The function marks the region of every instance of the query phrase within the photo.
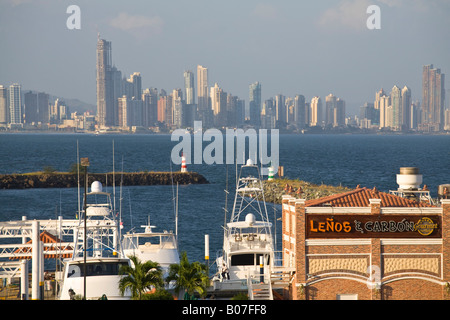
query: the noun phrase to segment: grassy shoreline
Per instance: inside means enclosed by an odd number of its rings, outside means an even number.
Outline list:
[[[263,185],[266,201],[278,204],[281,204],[282,199],[282,195],[289,194],[296,197],[308,200],[314,199],[350,191],[353,189],[344,186],[318,185],[297,179],[275,179],[271,181],[267,180],[263,181]],[[297,193],[301,187],[301,195]]]

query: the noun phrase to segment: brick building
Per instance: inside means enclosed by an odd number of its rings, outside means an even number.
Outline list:
[[[375,300],[450,299],[450,200],[441,200],[438,205],[415,201],[400,196],[359,187],[354,190],[340,194],[307,201],[287,195],[283,196],[282,228],[283,262],[285,267],[295,267],[292,284],[285,293],[291,300],[323,300],[346,299]]]

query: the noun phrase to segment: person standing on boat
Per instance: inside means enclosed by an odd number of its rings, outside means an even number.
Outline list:
[[[222,270],[222,279],[224,280],[228,280],[230,279],[229,274],[228,268],[227,267],[225,263],[223,263]]]

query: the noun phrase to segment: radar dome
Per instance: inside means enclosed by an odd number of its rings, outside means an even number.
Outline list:
[[[97,181],[94,181],[91,185],[91,192],[102,192],[102,186],[101,182]]]
[[[254,214],[250,213],[248,214],[247,214],[245,218],[245,222],[250,226],[252,226],[255,222],[256,219]]]
[[[247,166],[252,166],[253,165],[253,161],[250,159],[248,159],[246,163]]]

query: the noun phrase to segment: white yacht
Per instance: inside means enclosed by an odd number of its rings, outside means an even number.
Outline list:
[[[138,257],[141,262],[151,261],[159,263],[162,268],[164,273],[164,277],[167,276],[170,264],[177,264],[180,262],[176,235],[172,231],[154,232],[152,229],[157,227],[151,225],[149,219],[148,224],[141,226],[144,230],[144,232],[129,232],[123,235],[123,240],[122,245],[124,256],[128,257],[131,255]]]
[[[224,238],[222,255],[216,259],[217,273],[213,279],[215,290],[240,290],[250,290],[253,284],[268,283],[270,286],[270,275],[274,262],[274,245],[272,233],[272,225],[268,217],[264,196],[263,188],[258,166],[249,160],[241,168],[237,184],[232,214],[224,229]]]
[[[79,220],[79,224],[76,228],[75,232],[76,234],[73,254],[71,258],[64,261],[63,282],[59,298],[62,300],[70,300],[74,294],[84,296],[84,291],[87,291],[85,296],[86,300],[99,299],[106,297],[108,300],[125,299],[130,299],[131,293],[126,291],[123,297],[119,291],[119,281],[121,277],[119,270],[122,265],[130,265],[130,260],[123,256],[120,248],[119,237],[119,225],[115,218],[112,208],[110,194],[102,191],[102,186],[100,182],[96,181],[91,184],[91,191],[87,195],[88,200],[93,202],[86,202],[86,221],[86,223],[83,215]],[[85,233],[85,222],[86,224],[86,236]],[[86,237],[86,244],[84,240]]]

